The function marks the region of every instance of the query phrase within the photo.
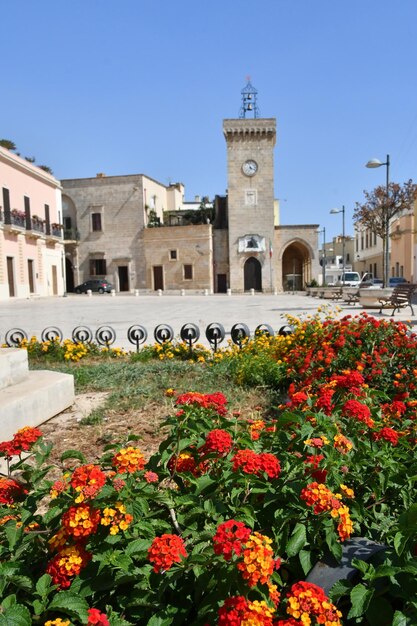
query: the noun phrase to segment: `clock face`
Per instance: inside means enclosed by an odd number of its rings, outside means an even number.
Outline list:
[[[242,169],[243,173],[247,176],[251,176],[255,175],[258,169],[258,164],[253,160],[248,160],[246,161],[245,161],[242,167]]]

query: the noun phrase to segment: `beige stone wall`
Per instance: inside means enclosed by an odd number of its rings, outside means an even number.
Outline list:
[[[154,274],[154,266],[162,266],[163,284],[163,290],[213,290],[213,262],[212,229],[211,224],[172,227],[146,228],[143,232],[143,243],[146,271],[146,289],[155,289]],[[184,265],[192,265],[192,279],[185,279],[184,274]],[[175,251],[177,259],[171,258],[171,251]]]
[[[218,283],[218,275],[226,275],[226,288],[230,287],[229,278],[229,259],[228,236],[228,230],[224,229],[213,229],[213,254],[214,260],[213,264],[214,280],[214,291],[217,292],[219,288]]]
[[[304,289],[307,283],[311,281],[313,278],[317,280],[321,269],[319,262],[318,245],[318,224],[310,225],[293,225],[276,227],[274,241],[273,262],[275,270],[276,282],[276,290],[280,292],[292,289],[292,274],[296,275],[297,279],[295,290]]]
[[[69,252],[74,268],[74,281],[76,285],[90,278],[90,259],[106,259],[106,278],[113,283],[117,291],[120,291],[119,268],[127,268],[129,290],[146,288],[145,257],[143,247],[143,229],[148,222],[150,210],[154,210],[162,222],[162,213],[169,206],[174,206],[182,200],[182,186],[172,186],[168,188],[149,177],[138,174],[123,176],[109,176],[99,175],[94,178],[66,180],[62,181],[63,191],[63,206],[64,216],[76,217],[72,227],[79,231],[80,239],[76,255],[73,243]],[[92,213],[101,213],[102,231],[92,231]]]
[[[276,121],[273,117],[266,119],[226,119],[223,123],[223,129],[227,145],[228,171],[228,209],[229,231],[230,286],[233,291],[244,291],[244,276],[243,267],[247,257],[238,252],[238,239],[247,235],[255,234],[265,238],[266,252],[253,254],[262,265],[262,291],[269,291],[275,280],[273,275],[271,279],[271,265],[269,261],[269,247],[274,237],[274,164],[273,151],[276,139]],[[250,177],[243,174],[242,165],[248,160],[255,160],[258,166],[256,174]]]
[[[410,213],[402,216],[392,222],[390,227],[391,235],[391,246],[390,265],[389,276],[403,276],[408,280],[413,283],[415,279],[414,272],[414,213]]]

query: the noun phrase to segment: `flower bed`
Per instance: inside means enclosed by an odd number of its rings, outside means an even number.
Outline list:
[[[417,505],[415,501],[416,456],[416,342],[405,325],[378,321],[363,316],[355,319],[293,321],[293,335],[277,338],[259,337],[239,351],[232,350],[222,358],[240,381],[272,384],[284,394],[268,419],[252,419],[229,408],[223,394],[170,393],[173,408],[165,424],[168,434],[156,454],[146,460],[134,436],[117,446],[111,445],[96,463],[86,463],[81,454],[71,449],[62,456],[62,478],[48,482],[48,449],[36,429],[25,429],[0,446],[0,452],[9,462],[8,476],[0,479],[1,520],[0,575],[2,606],[0,624],[94,624],[163,626],[168,624],[283,626],[326,624],[410,625],[417,623],[416,578]],[[353,558],[354,576],[335,582],[328,595],[308,577],[319,561],[338,563],[351,537],[366,537],[384,547],[371,562]]]

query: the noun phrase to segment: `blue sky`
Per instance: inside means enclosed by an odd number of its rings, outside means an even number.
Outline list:
[[[23,156],[36,156],[37,163],[49,165],[57,178],[91,177],[100,171],[110,175],[144,173],[164,183],[180,181],[185,184],[187,200],[197,194],[213,196],[227,189],[225,141],[222,132],[222,119],[238,117],[242,90],[248,74],[257,90],[261,117],[276,117],[275,192],[281,203],[281,224],[317,223],[326,227],[328,238],[341,232],[341,215],[329,215],[330,208],[346,206],[346,233],[353,233],[352,216],[355,202],[363,200],[363,191],[385,183],[385,168],[367,169],[363,165],[371,158],[391,158],[391,179],[400,182],[417,177],[417,0],[176,0],[18,0],[14,2],[1,1],[0,8],[2,27],[0,121],[0,137],[12,139]]]

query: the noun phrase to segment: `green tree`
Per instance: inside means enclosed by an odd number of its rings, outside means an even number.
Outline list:
[[[15,151],[16,150],[16,146],[14,142],[10,140],[3,138],[4,139],[0,139],[0,146],[7,149],[11,151]]]
[[[399,215],[404,211],[410,211],[412,208],[417,188],[411,179],[402,185],[393,182],[386,186],[378,186],[372,192],[364,191],[365,201],[362,203],[356,203],[353,217],[358,229],[368,229],[381,238],[383,246],[383,272],[384,286],[387,286],[389,269],[387,263],[388,259],[389,241],[389,228],[391,219]]]

